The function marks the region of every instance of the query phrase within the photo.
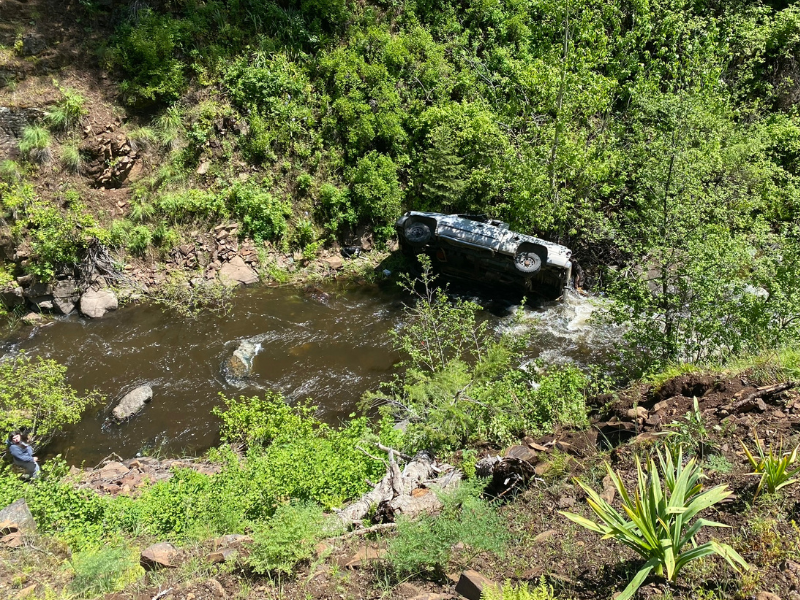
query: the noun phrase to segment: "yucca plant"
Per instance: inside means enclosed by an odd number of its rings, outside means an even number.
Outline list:
[[[800,445],[795,447],[791,453],[784,453],[780,443],[776,454],[771,446],[766,453],[756,433],[755,435],[755,449],[758,454],[757,458],[753,455],[744,443],[740,440],[743,449],[754,471],[753,475],[760,475],[761,479],[754,497],[758,496],[762,488],[766,487],[767,491],[772,494],[784,487],[793,484],[799,480],[793,477],[800,471],[800,467],[792,469],[791,466],[797,462],[798,449]]]
[[[617,511],[596,492],[582,482],[578,481],[589,497],[588,503],[598,518],[599,523],[575,514],[561,512],[564,516],[576,523],[607,538],[614,539],[627,546],[647,560],[617,600],[630,599],[651,572],[672,581],[686,564],[696,559],[713,554],[721,555],[735,570],[749,568],[743,558],[730,546],[712,540],[698,546],[693,539],[703,527],[728,527],[723,524],[700,518],[690,523],[700,512],[728,498],[732,494],[724,484],[702,492],[702,473],[694,458],[684,466],[682,449],[674,460],[669,452],[664,456],[657,452],[663,478],[663,484],[653,459],[649,458],[646,470],[637,458],[637,488],[632,496],[626,489],[619,475],[606,465],[607,470],[621,499],[624,515]]]

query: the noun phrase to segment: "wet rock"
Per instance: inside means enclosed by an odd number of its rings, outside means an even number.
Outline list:
[[[23,289],[22,287],[11,287],[0,291],[0,303],[8,309],[23,305],[24,304]]]
[[[260,345],[248,340],[243,340],[233,354],[226,362],[224,368],[227,376],[234,379],[241,379],[249,376],[252,370],[253,363],[253,359],[260,349]]]
[[[101,318],[106,312],[118,309],[118,301],[114,292],[108,289],[90,289],[81,296],[80,301],[80,311],[86,316],[92,318]]]
[[[112,415],[116,420],[121,421],[129,418],[137,413],[152,399],[153,393],[152,388],[146,384],[133,390],[124,396],[113,410]]]
[[[258,282],[259,280],[258,276],[254,270],[246,264],[240,256],[236,256],[229,262],[224,264],[219,271],[219,279],[224,283],[246,285]]]
[[[462,573],[455,587],[455,591],[469,600],[480,600],[484,589],[491,586],[497,586],[497,584],[482,575],[476,571],[472,570],[467,570]]]
[[[35,312],[31,312],[23,316],[21,320],[25,324],[31,326],[41,325],[44,321],[44,317],[39,313]]]
[[[80,300],[80,292],[76,285],[76,281],[67,279],[56,282],[52,290],[54,308],[56,312],[66,315],[74,311],[75,308]]]
[[[20,499],[0,510],[0,531],[4,531],[11,534],[15,531],[20,531],[31,532],[36,530],[37,526],[32,514],[25,500]]]
[[[140,565],[146,570],[150,571],[162,568],[174,568],[179,554],[178,550],[171,544],[166,542],[162,542],[150,546],[141,552],[140,559]]]

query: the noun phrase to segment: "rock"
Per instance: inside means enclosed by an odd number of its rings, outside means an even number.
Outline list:
[[[775,594],[765,591],[761,591],[756,596],[756,600],[781,600],[781,598]]]
[[[137,413],[151,400],[153,395],[152,389],[149,385],[144,385],[136,388],[124,396],[113,410],[112,415],[116,420],[121,421],[129,418]]]
[[[53,291],[53,286],[49,284],[43,283],[34,283],[28,287],[24,289],[23,296],[27,298],[35,298],[47,296],[51,296]]]
[[[34,280],[34,276],[31,274],[27,274],[16,278],[18,285],[24,287],[30,286]]]
[[[21,590],[14,596],[15,600],[21,600],[29,597],[35,594],[36,589],[38,584],[31,584]]]
[[[162,542],[150,546],[141,552],[140,559],[140,565],[147,571],[155,570],[161,568],[174,568],[176,565],[176,560],[178,556],[178,550],[171,544],[166,542]]]
[[[224,599],[227,595],[224,588],[218,580],[214,578],[210,578],[206,583],[211,589],[212,594],[215,598]]]
[[[637,407],[630,409],[626,412],[626,416],[631,420],[646,419],[648,415],[648,411],[642,406],[637,406]]]
[[[35,307],[39,311],[52,311],[54,307],[54,300],[53,296],[43,296],[32,298],[30,300],[30,304]]]
[[[25,301],[23,295],[23,288],[18,286],[17,287],[13,287],[0,291],[0,303],[8,309],[23,305]]]
[[[246,285],[258,282],[258,276],[254,270],[246,264],[240,256],[235,256],[231,261],[223,265],[219,272],[219,277],[221,281],[236,284]]]
[[[497,584],[482,575],[476,571],[472,570],[467,570],[462,573],[455,587],[455,591],[469,600],[480,600],[484,589],[490,586],[497,586]]]
[[[211,166],[211,162],[209,161],[202,161],[196,170],[196,174],[201,175],[205,175],[209,170]]]
[[[41,35],[33,33],[23,34],[22,41],[22,52],[24,56],[35,56],[42,53],[47,47],[47,43]]]
[[[39,325],[44,322],[44,317],[39,313],[31,312],[23,316],[21,320],[24,324],[32,326]]]
[[[0,531],[14,531],[33,532],[37,528],[36,523],[24,499],[20,499],[0,510]]]
[[[533,541],[535,544],[543,542],[552,537],[558,534],[558,531],[554,529],[550,529],[540,533],[534,537]]]
[[[80,297],[80,311],[86,316],[90,318],[101,318],[106,312],[118,309],[118,301],[114,292],[108,289],[98,289],[100,290],[89,289]]]
[[[382,548],[365,547],[360,549],[353,557],[345,563],[345,567],[353,569],[358,568],[367,564],[368,563],[383,559],[387,553],[386,549]]]
[[[251,341],[244,340],[226,362],[224,368],[227,376],[236,379],[241,379],[249,376],[252,370],[253,363],[253,359],[260,349],[260,345]]]
[[[335,256],[323,259],[323,262],[327,263],[328,267],[334,270],[339,270],[343,268],[343,259],[338,256]]]
[[[11,549],[22,547],[23,543],[23,533],[20,531],[16,531],[14,532],[0,537],[0,546]]]
[[[75,308],[80,299],[80,292],[76,285],[76,281],[67,279],[56,282],[52,290],[54,308],[58,313],[66,315],[71,313]]]
[[[515,445],[510,447],[506,451],[505,456],[515,458],[529,462],[534,462],[537,456],[537,452],[525,445]]]
[[[575,498],[571,496],[565,496],[567,495],[559,497],[557,501],[557,507],[562,510],[570,508],[575,505]]]
[[[393,596],[401,598],[415,598],[421,595],[423,591],[416,586],[407,582],[403,582],[405,583],[401,583],[394,588],[394,592]]]
[[[599,494],[601,498],[610,504],[613,500],[615,496],[616,490],[615,486],[612,479],[610,475],[606,475],[602,481],[603,487],[603,492]]]
[[[536,465],[535,470],[535,474],[540,477],[547,473],[547,471],[551,468],[551,464],[548,462],[541,462]]]
[[[213,552],[207,555],[206,560],[212,564],[218,564],[233,561],[238,556],[238,551],[233,548],[224,548],[221,550]]]
[[[106,464],[99,472],[100,478],[103,479],[116,479],[128,473],[129,469],[122,463],[113,461]]]

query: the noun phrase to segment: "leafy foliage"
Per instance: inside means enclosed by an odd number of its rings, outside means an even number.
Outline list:
[[[406,309],[406,322],[401,330],[393,332],[396,347],[408,357],[405,374],[384,388],[387,393],[367,394],[366,402],[385,403],[398,420],[408,420],[406,443],[410,449],[429,448],[455,450],[472,441],[487,441],[504,444],[526,433],[534,433],[557,424],[581,426],[586,424],[585,391],[589,383],[588,378],[573,366],[546,369],[534,386],[519,353],[526,340],[509,336],[497,338],[488,329],[486,320],[478,320],[479,306],[459,299],[451,300],[443,289],[435,287],[429,264],[423,256],[424,269],[419,281],[405,280],[404,285],[414,301]]]
[[[731,496],[731,492],[722,484],[704,492],[699,481],[703,474],[693,458],[684,466],[681,452],[674,461],[669,451],[664,458],[658,451],[659,464],[663,478],[663,484],[654,460],[649,458],[646,471],[637,458],[637,486],[634,495],[629,494],[619,475],[606,465],[608,474],[621,498],[625,515],[620,513],[588,486],[578,481],[589,497],[588,503],[598,518],[599,522],[571,513],[561,513],[574,522],[603,536],[614,539],[632,549],[647,561],[618,598],[625,600],[631,598],[651,572],[673,582],[682,568],[692,561],[713,554],[721,555],[735,570],[750,567],[731,546],[711,540],[698,546],[693,539],[703,527],[727,527],[722,524],[701,518],[689,524],[699,513]],[[688,550],[682,549],[689,543],[693,547]]]
[[[755,496],[765,487],[768,493],[773,494],[784,487],[797,483],[798,479],[794,478],[800,471],[800,466],[792,468],[797,461],[798,450],[800,446],[796,446],[790,453],[783,453],[782,444],[778,445],[776,453],[771,446],[766,453],[761,442],[756,434],[755,439],[755,445],[758,456],[754,456],[744,443],[740,442],[749,462],[754,470],[754,474],[761,476]]]
[[[77,91],[73,89],[57,87],[62,95],[61,99],[57,102],[54,108],[46,113],[45,120],[50,127],[57,130],[68,130],[78,125],[82,117],[88,112],[85,106],[85,98]]]
[[[487,586],[483,591],[481,598],[483,600],[557,600],[553,587],[547,584],[543,576],[535,587],[530,588],[528,582],[515,586],[510,581],[506,581],[502,586]]]
[[[45,442],[62,426],[78,422],[85,409],[100,401],[100,396],[94,392],[82,395],[68,384],[65,379],[66,367],[53,360],[38,356],[33,359],[25,354],[21,353],[14,356],[6,357],[0,363],[0,431],[25,428],[30,429],[41,443]]]
[[[275,573],[291,574],[298,563],[308,560],[314,556],[315,548],[318,541],[325,537],[335,536],[342,527],[341,522],[333,515],[325,515],[320,507],[312,503],[301,503],[291,502],[278,507],[273,517],[254,531],[252,548],[247,562],[254,572],[262,574]]]
[[[390,540],[387,557],[392,568],[400,575],[441,575],[450,560],[453,546],[460,542],[464,544],[467,561],[484,551],[499,555],[503,553],[508,539],[508,533],[502,518],[493,506],[478,497],[486,482],[479,480],[462,482],[455,491],[439,493],[443,506],[439,516],[425,516],[413,521],[402,518],[398,519],[397,535]]]
[[[126,586],[140,577],[143,573],[143,569],[139,566],[137,552],[124,546],[112,547],[104,547],[84,550],[73,555],[71,561],[71,565],[76,577],[70,583],[70,591],[80,597],[93,597],[122,590]]]

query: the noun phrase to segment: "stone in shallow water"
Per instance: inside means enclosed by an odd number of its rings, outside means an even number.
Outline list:
[[[224,369],[227,376],[234,379],[241,379],[249,376],[252,370],[253,360],[259,349],[259,345],[249,340],[244,340],[228,359],[225,364]]]
[[[258,276],[254,270],[245,263],[241,256],[235,256],[231,261],[223,265],[218,273],[221,282],[231,284],[240,284],[245,285],[255,283],[259,281]]]
[[[84,293],[80,300],[80,311],[86,316],[92,318],[101,318],[106,312],[118,309],[118,301],[116,296],[113,291],[106,289],[97,290],[91,289]]]
[[[112,414],[114,418],[120,421],[130,418],[142,409],[146,403],[152,399],[153,393],[151,386],[144,385],[133,390],[124,396],[113,410]]]

